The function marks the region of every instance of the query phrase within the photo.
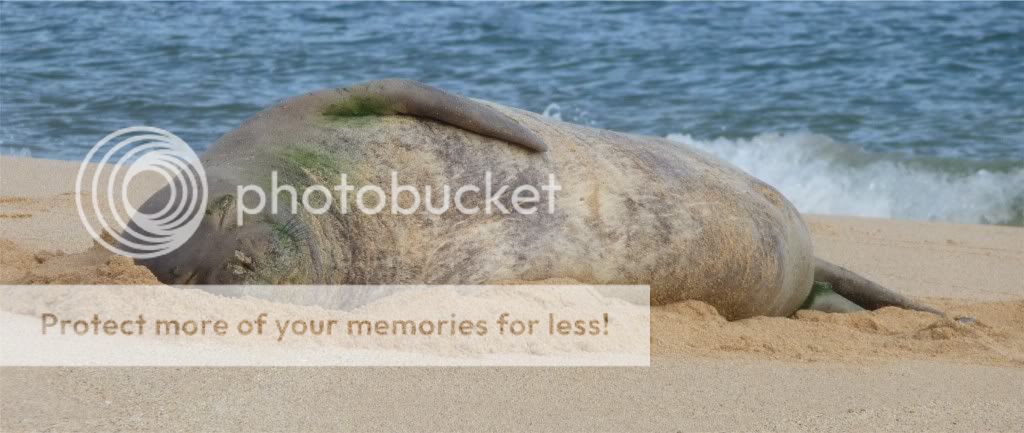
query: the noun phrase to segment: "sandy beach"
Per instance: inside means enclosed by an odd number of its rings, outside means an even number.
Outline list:
[[[551,431],[802,430],[852,431],[1019,430],[1024,419],[1024,228],[810,215],[805,218],[813,234],[817,254],[916,299],[977,321],[967,324],[926,313],[889,308],[846,315],[801,310],[789,318],[758,317],[729,323],[709,305],[693,301],[653,308],[651,314],[651,368],[0,368],[0,427],[3,431],[126,430],[364,430],[402,431],[530,429]],[[0,284],[157,284],[148,270],[94,246],[78,220],[73,185],[78,163],[0,157]],[[160,184],[152,182],[134,190],[130,201],[142,200]],[[177,288],[158,287],[162,296],[186,298]],[[248,300],[219,298],[210,302],[244,303]]]

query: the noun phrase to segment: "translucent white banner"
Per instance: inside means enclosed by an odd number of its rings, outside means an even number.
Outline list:
[[[0,286],[0,366],[650,366],[650,315],[648,286],[609,286],[533,284],[529,285],[315,286]]]

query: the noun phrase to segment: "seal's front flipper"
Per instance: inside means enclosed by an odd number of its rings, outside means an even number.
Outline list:
[[[345,116],[388,115],[401,114],[426,118],[449,124],[485,136],[500,139],[539,152],[547,151],[548,147],[537,135],[508,116],[486,104],[411,80],[393,79],[371,81],[348,88],[336,89],[339,96],[321,111],[324,115]]]
[[[865,309],[873,310],[888,306],[894,306],[907,309],[923,311],[945,316],[943,312],[934,308],[916,302],[846,269],[816,257],[814,281],[828,283],[835,293]]]

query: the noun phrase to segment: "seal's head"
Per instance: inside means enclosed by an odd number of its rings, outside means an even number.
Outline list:
[[[185,243],[176,249],[158,257],[135,260],[139,264],[145,266],[164,284],[289,284],[319,281],[313,245],[301,216],[285,213],[275,215],[269,212],[245,216],[242,224],[238,224],[236,201],[237,182],[209,177],[210,199],[198,229]],[[163,208],[171,198],[170,190],[166,188],[155,194],[140,208],[140,212],[150,212]]]

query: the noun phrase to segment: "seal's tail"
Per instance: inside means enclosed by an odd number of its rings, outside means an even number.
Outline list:
[[[894,306],[907,309],[923,311],[945,316],[944,312],[926,305],[921,304],[865,278],[849,270],[816,257],[814,277],[815,282],[825,282],[830,284],[833,291],[841,296],[865,309],[872,310],[888,306]]]

